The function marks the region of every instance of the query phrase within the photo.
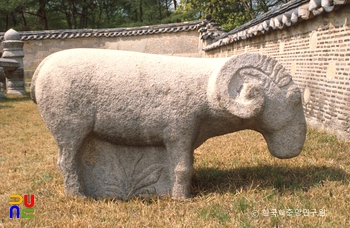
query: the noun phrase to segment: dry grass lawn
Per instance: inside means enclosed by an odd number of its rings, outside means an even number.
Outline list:
[[[198,149],[195,156],[195,173],[192,186],[193,198],[185,201],[176,201],[167,197],[142,199],[138,198],[126,201],[108,200],[79,199],[65,196],[63,182],[56,164],[57,148],[53,139],[43,122],[36,106],[27,96],[22,98],[11,98],[0,102],[0,227],[207,227],[350,227],[350,142],[338,141],[335,137],[312,130],[308,130],[307,139],[301,156],[288,160],[280,160],[271,156],[261,135],[251,131],[245,131],[211,139]],[[9,219],[10,194],[35,194],[34,219],[19,218]]]

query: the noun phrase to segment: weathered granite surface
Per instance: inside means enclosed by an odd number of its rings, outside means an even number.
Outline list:
[[[4,88],[6,83],[5,84],[6,80],[6,76],[4,70],[4,68],[0,66],[0,88],[1,89],[2,88]],[[6,97],[1,90],[0,91],[0,99],[2,99],[6,98]]]
[[[9,75],[11,75],[11,73],[19,67],[20,67],[20,63],[13,59],[0,58],[0,81],[1,87],[6,88],[6,73],[4,72],[8,72]],[[0,99],[6,98],[6,97],[1,90],[0,93]]]
[[[10,70],[11,67],[6,65],[3,66],[6,72],[6,88],[8,94],[17,95],[22,95],[26,94],[24,86],[25,85],[24,80],[23,57],[24,57],[23,48],[24,42],[20,40],[20,36],[18,32],[10,28],[4,35],[4,40],[2,43],[3,48],[2,61],[3,63],[6,59],[11,64],[16,63],[17,67]],[[5,66],[9,69],[7,70]]]
[[[290,158],[298,155],[302,149],[306,133],[306,126],[299,90],[283,67],[271,58],[257,54],[247,54],[227,59],[204,59],[175,57],[109,50],[91,49],[72,49],[53,54],[45,59],[36,70],[32,81],[31,94],[33,101],[37,103],[43,119],[56,140],[59,150],[58,165],[63,175],[66,192],[70,195],[90,196],[96,198],[111,197],[126,198],[137,195],[162,195],[169,194],[175,198],[187,198],[191,196],[191,182],[193,167],[193,150],[211,137],[245,129],[252,129],[262,133],[272,155],[281,158]]]

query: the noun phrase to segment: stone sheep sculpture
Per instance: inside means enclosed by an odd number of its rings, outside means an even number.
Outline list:
[[[43,119],[58,145],[58,165],[63,176],[66,193],[74,196],[109,197],[126,198],[137,195],[162,195],[169,194],[174,198],[187,198],[191,196],[191,181],[193,170],[193,151],[209,138],[246,129],[250,129],[260,132],[266,140],[270,153],[277,158],[292,158],[301,152],[306,134],[306,123],[303,111],[300,91],[282,65],[270,57],[254,53],[249,53],[229,58],[190,58],[158,55],[112,50],[90,49],[72,49],[55,53],[44,59],[34,73],[31,88],[31,97],[38,106]]]

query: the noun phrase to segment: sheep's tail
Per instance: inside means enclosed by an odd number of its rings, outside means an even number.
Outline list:
[[[47,57],[39,64],[39,65],[36,69],[32,78],[30,92],[31,98],[34,103],[37,104],[37,102],[35,92],[35,88],[36,80],[39,74],[40,74],[40,70],[41,68],[44,64],[51,56]]]
[[[32,78],[30,90],[30,95],[32,100],[36,105],[37,103],[35,95],[35,84],[38,72],[39,69],[37,69],[34,74]]]

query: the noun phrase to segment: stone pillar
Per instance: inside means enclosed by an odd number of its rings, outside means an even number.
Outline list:
[[[5,83],[6,77],[5,78],[5,73],[3,67],[0,67],[0,85]],[[6,98],[6,97],[0,89],[0,99]],[[5,87],[4,84],[3,87]]]
[[[19,63],[19,67],[15,70],[6,72],[6,86],[8,94],[18,95],[22,95],[26,94],[24,86],[24,78],[23,59],[24,55],[23,48],[24,42],[20,41],[20,36],[18,32],[10,28],[4,35],[4,41],[2,42],[3,48],[3,53],[1,57],[15,60]]]

